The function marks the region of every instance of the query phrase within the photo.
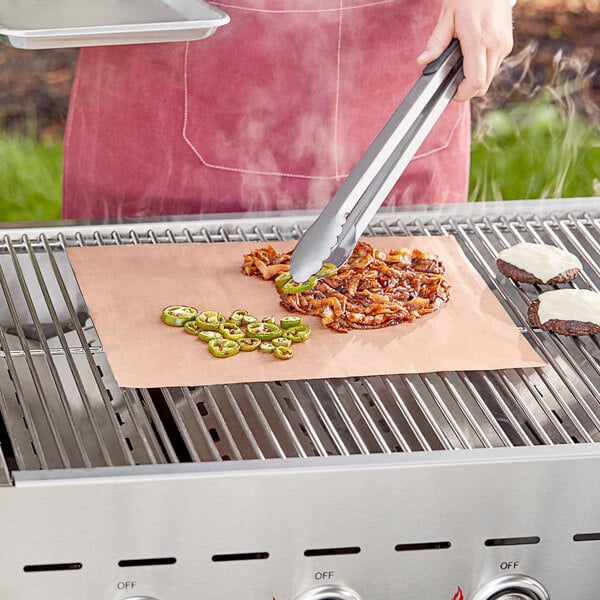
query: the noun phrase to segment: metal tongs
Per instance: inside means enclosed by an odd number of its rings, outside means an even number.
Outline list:
[[[351,255],[359,238],[454,95],[463,77],[462,56],[458,40],[454,39],[440,57],[426,66],[420,77],[335,194],[298,242],[291,256],[290,273],[295,281],[304,282],[317,273],[324,263],[330,263],[338,267],[342,266]]]

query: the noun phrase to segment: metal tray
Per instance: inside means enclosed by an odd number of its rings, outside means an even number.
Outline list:
[[[203,39],[213,34],[217,28],[229,22],[229,15],[201,0],[0,0],[0,40],[10,46],[23,49],[39,49],[162,42]]]

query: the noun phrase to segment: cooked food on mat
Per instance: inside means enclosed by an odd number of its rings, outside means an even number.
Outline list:
[[[198,315],[198,311],[195,307],[180,305],[173,305],[163,309],[162,314],[162,321],[169,326],[182,327],[189,321],[193,320]]]
[[[521,242],[499,252],[496,263],[499,271],[504,275],[516,281],[524,283],[553,285],[567,282],[572,280],[580,273],[582,266],[578,258],[568,251],[549,245],[537,243]]]
[[[538,299],[531,304],[528,310],[528,318],[532,325],[567,336],[591,335],[600,333],[600,293],[588,290],[574,289],[561,289],[545,292],[539,295]]]
[[[248,275],[257,275],[266,280],[274,280],[283,306],[290,311],[320,317],[324,326],[339,332],[347,332],[353,329],[374,329],[411,321],[441,308],[449,299],[451,286],[444,274],[446,269],[437,256],[415,249],[411,250],[404,248],[390,250],[387,254],[374,248],[365,242],[359,242],[347,263],[336,270],[334,266],[325,264],[319,273],[305,282],[294,282],[289,274],[290,253],[279,253],[269,245],[259,248],[244,256],[243,271]]]
[[[261,320],[251,315],[247,310],[241,309],[235,311],[228,317],[215,310],[204,310],[200,312],[193,307],[178,305],[163,308],[161,320],[166,324],[175,327],[181,327],[185,333],[193,335],[206,344],[210,353],[217,358],[224,358],[236,355],[240,352],[248,352],[256,350],[274,355],[278,359],[287,360],[293,357],[295,352],[291,345],[306,341],[310,337],[311,327],[302,323],[302,318],[285,316],[281,318],[278,325],[275,316],[266,317]]]

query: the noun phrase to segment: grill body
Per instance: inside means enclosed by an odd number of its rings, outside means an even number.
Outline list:
[[[543,369],[395,376],[168,389],[118,389],[64,252],[68,245],[294,240],[315,216],[309,214],[191,219],[161,222],[48,224],[4,229],[0,241],[0,442],[0,508],[4,523],[0,594],[16,600],[44,597],[93,600],[220,598],[293,600],[312,588],[333,587],[301,597],[340,600],[354,594],[360,598],[500,599],[491,582],[531,577],[552,598],[595,598],[600,580],[596,567],[600,551],[600,482],[600,347],[595,336],[571,340],[531,329],[524,315],[536,289],[507,282],[494,269],[496,251],[519,241],[540,241],[564,247],[581,257],[585,274],[574,283],[597,291],[600,283],[600,215],[597,198],[382,211],[372,223],[367,235],[455,235],[471,262],[548,365]]]

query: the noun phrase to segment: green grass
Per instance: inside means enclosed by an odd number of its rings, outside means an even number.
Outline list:
[[[44,142],[35,141],[34,137],[12,133],[0,132],[0,221],[15,221],[48,220],[60,218],[62,185],[62,144],[60,140]]]
[[[472,155],[470,197],[471,201],[592,196],[600,194],[600,132],[598,126],[585,119],[571,106],[537,100],[529,103],[518,104],[506,109],[487,112],[481,123],[474,127]]]
[[[600,195],[600,129],[585,120],[563,103],[537,100],[486,113],[474,129],[472,156],[470,200],[476,201]],[[60,218],[62,175],[62,146],[60,141],[38,142],[33,137],[0,131],[0,222],[15,221],[51,220]]]

